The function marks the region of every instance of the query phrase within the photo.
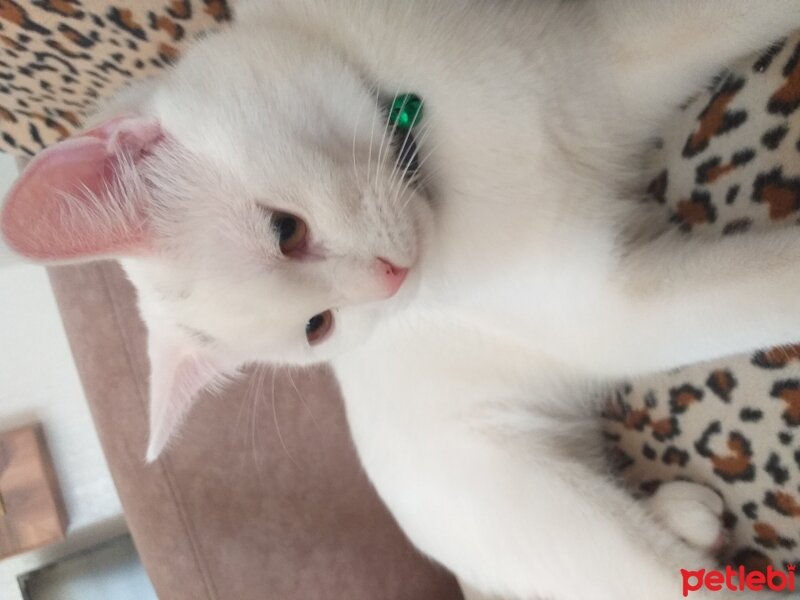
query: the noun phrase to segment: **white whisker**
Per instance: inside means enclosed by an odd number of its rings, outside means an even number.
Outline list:
[[[304,407],[314,423],[315,427],[319,428],[319,424],[316,418],[306,400],[298,388],[292,374],[291,368],[287,369],[287,373],[289,377],[290,384],[291,384],[297,396],[301,403]]]
[[[259,366],[256,369],[254,374],[256,382],[255,392],[252,397],[253,400],[252,405],[251,432],[250,440],[251,450],[257,476],[260,483],[261,479],[261,472],[257,449],[256,440],[258,405],[262,392],[263,382],[265,375],[265,370]]]
[[[397,186],[401,185],[407,175],[409,167],[413,161],[413,158],[408,161],[404,169],[400,173],[400,161],[403,155],[412,130],[408,129],[395,159],[392,171],[389,178],[389,188],[386,194],[391,198],[396,190]]]
[[[367,177],[367,188],[371,187],[372,183],[371,174],[371,169],[373,150],[374,137],[376,118],[380,111],[376,109],[373,113],[370,135],[370,141],[368,154]],[[378,88],[376,84],[375,89],[375,99],[376,107],[380,107],[380,100]]]
[[[391,122],[390,114],[385,115],[386,120],[379,150],[376,171],[376,180],[383,168],[386,157],[384,154],[384,146],[386,145],[387,154],[391,145],[391,139],[396,128],[395,124]],[[395,92],[392,98],[396,98],[400,91],[398,87]],[[390,143],[386,144],[387,141]]]
[[[295,467],[299,467],[299,465],[289,450],[285,442],[279,423],[276,404],[275,384],[277,372],[277,368],[273,368],[271,399],[273,419],[278,438],[285,453]]]
[[[358,172],[356,152],[356,142],[360,120],[364,107],[367,103],[367,99],[371,97],[372,91],[364,97],[359,105],[353,130],[352,150],[353,170],[353,174],[359,188],[363,187]]]
[[[424,186],[423,181],[415,178],[418,174],[424,173],[424,182],[430,181],[431,174],[426,171],[429,158],[437,151],[441,143],[437,143],[434,147],[427,149],[423,156],[422,151],[429,135],[430,127],[425,128],[417,143],[418,156],[417,169],[417,173],[413,177],[408,177],[406,172],[404,175],[405,183],[397,195],[398,202],[406,193],[412,184],[419,186]],[[411,196],[410,193],[403,203],[401,210],[404,210],[410,200]]]
[[[423,148],[429,133],[430,127],[423,124],[418,124],[417,120],[422,113],[418,112],[415,116],[406,134],[396,160],[395,164],[395,168],[399,167],[399,162],[407,143],[409,139],[413,139],[415,146],[415,157],[417,161],[417,171],[421,168],[420,154]],[[409,177],[409,170],[413,162],[413,158],[407,161],[406,165],[403,169],[402,173],[395,174],[395,180],[391,182],[389,193],[393,205],[397,206],[401,197],[414,180],[416,176],[416,173]],[[411,136],[413,127],[418,127],[417,131],[421,131],[421,135],[415,136]],[[397,186],[401,186],[401,191],[398,193]],[[406,203],[400,208],[404,211]]]

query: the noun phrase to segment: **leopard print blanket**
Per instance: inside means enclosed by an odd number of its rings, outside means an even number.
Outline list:
[[[606,413],[605,431],[624,479],[650,494],[661,481],[684,479],[706,484],[716,490],[726,502],[725,526],[731,538],[725,561],[760,571],[770,564],[777,568],[800,563],[800,345],[738,356],[634,381],[617,392]],[[800,34],[775,45],[764,54],[744,60],[721,77],[715,86],[692,100],[667,128],[655,161],[664,168],[648,187],[649,200],[663,205],[666,219],[688,236],[740,236],[767,228],[795,226],[800,218]]]
[[[647,494],[663,481],[684,478],[709,485],[723,497],[728,508],[725,523],[732,538],[726,560],[756,570],[800,561],[800,345],[740,356],[631,382],[610,399],[604,422],[607,437],[624,478]],[[224,0],[0,0],[0,150],[26,157],[75,131],[88,111],[128,81],[156,74],[177,59],[183,47],[200,33],[230,18],[230,5]],[[665,219],[688,235],[737,236],[766,227],[788,227],[800,222],[800,48],[800,36],[784,40],[763,54],[743,61],[687,105],[666,130],[656,161],[665,167],[649,186],[649,198],[664,207]]]
[[[0,0],[0,151],[30,157],[46,146],[66,137],[80,128],[81,121],[102,99],[108,97],[132,79],[153,76],[176,60],[182,48],[199,34],[231,18],[228,0],[140,0],[121,2],[106,0]]]

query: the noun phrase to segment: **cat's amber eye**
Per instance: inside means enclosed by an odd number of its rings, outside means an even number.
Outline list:
[[[317,314],[308,321],[306,325],[306,336],[309,343],[314,344],[323,340],[329,333],[333,325],[333,317],[332,312],[330,310]]]
[[[272,227],[278,239],[280,249],[283,255],[288,255],[300,249],[306,239],[307,231],[307,227],[303,220],[293,215],[287,213],[275,212],[272,217]]]

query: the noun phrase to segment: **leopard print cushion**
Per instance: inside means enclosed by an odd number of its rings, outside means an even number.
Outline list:
[[[28,157],[50,144],[66,137],[78,129],[82,120],[100,100],[110,95],[131,79],[153,75],[176,60],[183,47],[200,33],[231,18],[228,0],[129,0],[125,2],[106,0],[0,0],[0,151]]]
[[[725,520],[733,541],[727,560],[754,568],[800,561],[800,345],[731,358],[629,383],[610,403],[605,420],[606,432],[626,479],[648,493],[662,481],[681,478],[704,483],[720,492],[729,509]],[[0,0],[0,150],[28,156],[77,130],[86,112],[129,80],[153,75],[171,63],[197,34],[230,18],[230,3],[225,0]],[[668,128],[657,160],[666,167],[648,188],[653,201],[663,205],[670,221],[688,235],[744,235],[759,228],[793,226],[800,218],[800,38],[794,36],[763,55],[743,61],[715,86],[692,101]]]
[[[608,410],[605,430],[624,478],[648,494],[663,480],[685,479],[703,483],[718,491],[727,504],[725,523],[732,541],[724,560],[758,570],[800,562],[800,345],[733,357],[631,382],[617,393]],[[658,164],[666,166],[649,186],[650,200],[664,206],[668,220],[688,236],[742,236],[759,229],[793,226],[800,222],[800,37],[796,35],[760,55],[743,61],[692,102],[672,121],[658,153]]]

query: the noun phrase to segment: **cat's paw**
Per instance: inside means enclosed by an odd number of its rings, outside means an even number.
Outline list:
[[[653,496],[647,499],[649,507],[661,521],[677,535],[693,546],[716,555],[722,548],[727,540],[721,520],[725,505],[719,495],[707,486],[685,481],[673,481],[662,484]]]

